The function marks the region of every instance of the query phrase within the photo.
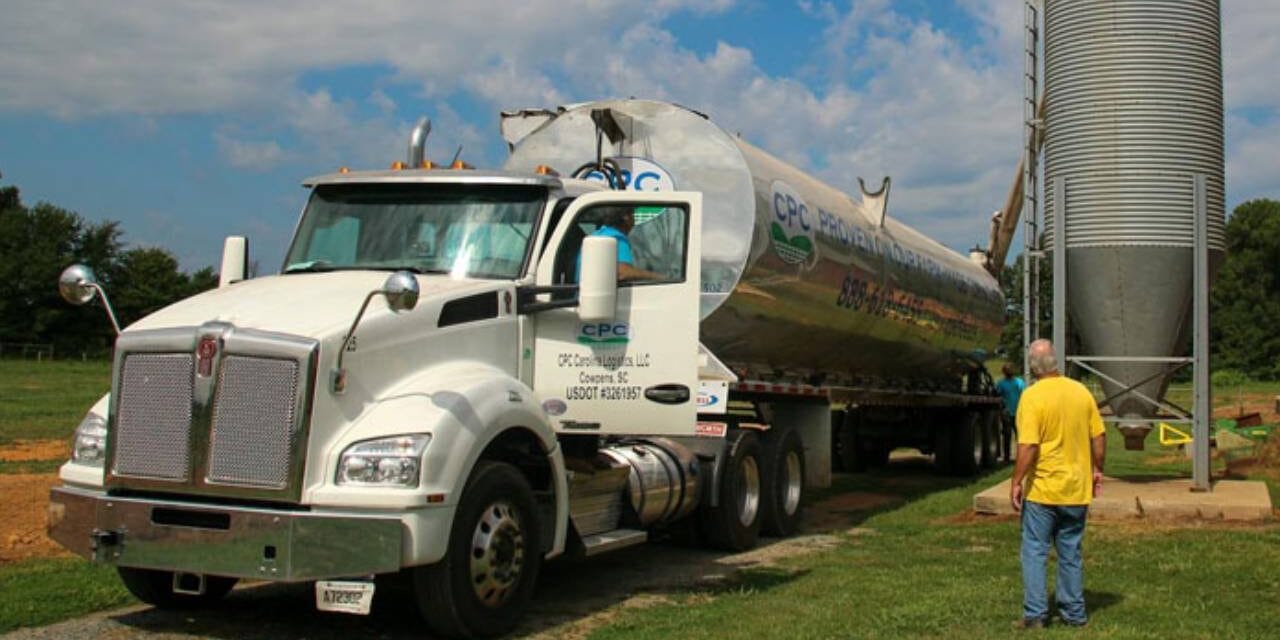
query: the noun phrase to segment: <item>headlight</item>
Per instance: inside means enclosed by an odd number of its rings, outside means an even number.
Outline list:
[[[348,447],[340,456],[336,480],[338,485],[351,485],[405,487],[417,487],[419,480],[422,454],[430,438],[430,434],[416,434],[364,441]]]
[[[94,413],[88,413],[76,429],[72,446],[72,461],[84,465],[102,467],[105,459],[105,442],[107,433],[106,420],[101,416]]]

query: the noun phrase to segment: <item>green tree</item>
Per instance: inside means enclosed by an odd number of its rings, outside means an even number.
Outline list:
[[[0,342],[40,343],[53,344],[56,353],[109,353],[115,334],[100,310],[74,308],[63,301],[57,293],[57,278],[65,267],[76,262],[91,266],[110,295],[123,325],[171,303],[217,285],[217,274],[207,267],[189,275],[180,271],[177,261],[167,250],[156,248],[136,248],[122,251],[120,223],[112,221],[89,223],[76,213],[45,203],[24,207],[17,187],[0,187]]]
[[[1218,271],[1211,294],[1211,340],[1214,369],[1235,369],[1255,378],[1272,380],[1280,378],[1280,330],[1274,320],[1280,317],[1280,201],[1261,199],[1246,202],[1236,207],[1226,225],[1226,259]]]

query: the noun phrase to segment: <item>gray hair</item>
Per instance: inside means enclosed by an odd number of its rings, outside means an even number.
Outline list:
[[[1058,365],[1052,342],[1046,339],[1040,339],[1031,343],[1028,348],[1028,355],[1029,367],[1033,375],[1039,377],[1058,371]]]

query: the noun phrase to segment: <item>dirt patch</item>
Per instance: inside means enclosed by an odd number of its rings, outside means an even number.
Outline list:
[[[935,519],[929,524],[938,525],[957,525],[986,524],[1008,522],[1019,522],[1019,516],[1011,514],[996,514],[978,513],[970,509],[953,515]]]
[[[9,462],[28,462],[58,460],[64,460],[69,458],[70,448],[68,441],[61,439],[52,440],[21,440],[0,446],[0,461]]]
[[[1255,393],[1249,393],[1237,394],[1227,391],[1215,396],[1227,401],[1214,409],[1212,417],[1234,419],[1242,415],[1253,413],[1259,413],[1263,423],[1273,423],[1280,422],[1280,415],[1275,410],[1275,394]]]
[[[901,496],[867,492],[849,492],[826,499],[806,507],[805,518],[805,528],[809,531],[832,531],[844,529],[864,519],[866,512],[885,506],[903,503]]]
[[[46,536],[47,509],[49,490],[59,481],[55,473],[43,474],[0,474],[0,502],[4,507],[0,514],[0,564],[33,557],[45,557],[68,554]]]

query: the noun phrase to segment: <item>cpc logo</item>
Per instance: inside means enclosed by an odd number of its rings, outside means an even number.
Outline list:
[[[700,392],[697,396],[696,403],[698,407],[711,407],[719,403],[719,398],[715,395],[703,392]]]
[[[657,192],[667,192],[675,190],[674,181],[668,172],[661,166],[645,158],[633,157],[616,157],[611,159],[618,164],[624,189],[634,191]],[[601,183],[608,186],[608,182],[604,174],[596,169],[584,175],[584,179]]]
[[[808,207],[798,193],[790,185],[778,179],[771,184],[772,197],[771,201],[772,217],[770,227],[770,236],[775,252],[784,263],[795,265],[807,265],[816,255],[815,239],[816,235],[816,212]]]
[[[624,345],[630,341],[632,334],[629,324],[624,322],[606,322],[602,323],[580,324],[576,341],[582,344],[591,346]]]

